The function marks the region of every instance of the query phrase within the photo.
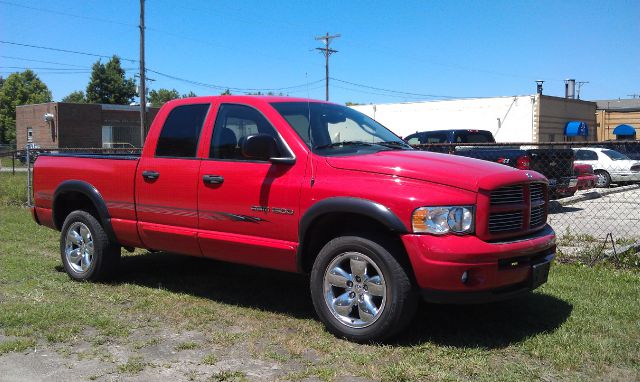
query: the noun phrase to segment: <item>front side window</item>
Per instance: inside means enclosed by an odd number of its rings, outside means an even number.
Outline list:
[[[209,108],[209,104],[194,104],[188,105],[178,106],[171,111],[166,120],[162,128],[158,141],[156,149],[155,156],[160,157],[194,158],[196,154],[199,136]]]
[[[322,155],[365,154],[384,150],[403,149],[413,149],[408,144],[376,121],[357,111],[341,105],[313,102],[276,102],[271,104],[289,124],[309,147],[315,152]]]
[[[253,108],[245,105],[233,104],[222,104],[218,111],[212,137],[210,152],[210,158],[218,159],[239,160],[249,160],[242,155],[241,148],[243,142],[249,135],[266,134],[271,136],[278,142],[280,152],[285,152],[275,129],[260,112]]]

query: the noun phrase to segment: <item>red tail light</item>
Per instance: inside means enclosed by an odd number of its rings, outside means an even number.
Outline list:
[[[507,158],[500,157],[497,159],[497,163],[504,164],[508,165],[509,163],[509,159]]]
[[[523,170],[531,169],[530,168],[530,158],[527,156],[522,156],[518,158],[517,159],[516,164],[516,168]]]

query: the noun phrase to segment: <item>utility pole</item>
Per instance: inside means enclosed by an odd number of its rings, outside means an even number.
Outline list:
[[[342,36],[339,34],[331,35],[327,32],[325,36],[319,36],[315,37],[315,40],[320,40],[324,41],[325,47],[323,48],[315,48],[324,54],[325,58],[325,78],[326,82],[325,85],[326,101],[329,101],[329,56],[334,53],[337,53],[338,51],[330,48],[330,44],[332,40]]]
[[[578,101],[580,98],[580,94],[581,88],[584,84],[588,84],[590,82],[588,81],[578,81],[577,84],[577,97]]]
[[[146,84],[145,71],[146,73],[145,64],[145,52],[144,43],[145,39],[144,8],[144,0],[140,0],[140,26],[139,24],[140,32],[140,84],[139,88],[140,110],[140,124],[141,128],[140,133],[141,140],[140,144],[141,148],[144,144],[146,132]]]

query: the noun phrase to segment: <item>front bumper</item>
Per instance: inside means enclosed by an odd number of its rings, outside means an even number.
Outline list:
[[[513,240],[497,242],[486,242],[474,236],[462,236],[448,235],[442,236],[403,234],[402,239],[410,259],[418,286],[422,289],[423,296],[427,301],[445,303],[478,303],[506,299],[534,289],[546,281],[545,267],[548,273],[548,266],[555,256],[555,232],[548,224],[544,229],[529,236]]]

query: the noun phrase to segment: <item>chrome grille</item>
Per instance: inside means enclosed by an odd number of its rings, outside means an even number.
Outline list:
[[[522,211],[516,211],[514,212],[496,213],[492,213],[489,218],[489,231],[493,233],[515,231],[522,230],[523,226],[523,215]]]
[[[513,204],[522,203],[524,202],[524,190],[522,185],[517,185],[513,186],[509,186],[500,188],[491,192],[491,205]]]
[[[544,203],[544,188],[543,184],[539,183],[533,183],[529,186],[531,198],[531,202],[539,201],[543,201]]]
[[[540,205],[542,206],[532,207],[531,210],[530,223],[530,227],[537,227],[546,223],[546,219],[544,205]]]

